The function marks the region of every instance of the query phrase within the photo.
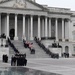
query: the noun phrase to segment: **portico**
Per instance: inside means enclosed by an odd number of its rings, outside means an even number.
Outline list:
[[[4,33],[5,33],[7,37],[10,37],[9,32],[10,34],[10,29],[14,28],[12,29],[16,30],[13,32],[15,32],[14,36],[14,40],[22,39],[22,38],[26,39],[29,38],[29,40],[33,40],[35,36],[39,38],[40,40],[42,36],[43,37],[56,37],[56,41],[59,41],[59,39],[62,39],[62,41],[65,41],[65,39],[69,39],[69,32],[68,34],[67,32],[68,36],[64,36],[66,35],[65,30],[66,25],[69,26],[67,25],[69,22],[68,18],[66,22],[66,18],[61,18],[63,17],[59,18],[55,18],[57,17],[53,18],[49,17],[40,15],[36,14],[38,15],[34,15],[30,14],[31,15],[23,14],[16,14],[12,13],[11,15],[11,13],[7,13],[5,14],[1,13],[0,16],[1,14],[1,20],[0,18],[1,22],[1,28],[2,30],[4,24],[4,27],[6,27],[6,31],[3,31],[1,30],[1,34]],[[6,21],[6,22],[7,23],[3,24],[3,19],[7,20]]]
[[[6,35],[6,37],[13,37],[14,40],[20,40],[24,39],[29,40],[33,40],[35,36],[39,38],[40,40],[42,36],[43,37],[55,37],[57,42],[58,41],[60,41],[58,40],[65,41],[67,38],[67,40],[71,40],[68,38],[70,38],[69,33],[69,29],[70,21],[69,23],[70,16],[69,9],[63,9],[62,14],[61,12],[59,16],[59,12],[54,12],[54,9],[53,8],[49,8],[50,10],[50,11],[47,9],[39,5],[37,5],[37,3],[29,1],[29,0],[24,1],[24,3],[20,1],[18,5],[18,3],[16,0],[14,3],[14,0],[10,1],[12,2],[12,8],[10,4],[10,6],[8,6],[9,0],[6,4],[7,6],[5,7],[2,5],[1,4],[0,11],[0,27],[1,29],[0,34],[5,33]],[[56,11],[59,9],[55,9]],[[67,12],[68,14],[68,15],[66,14]],[[22,6],[20,5],[23,4]],[[67,27],[67,31],[66,29]],[[66,12],[63,12],[64,11]],[[48,13],[49,12],[51,13]]]

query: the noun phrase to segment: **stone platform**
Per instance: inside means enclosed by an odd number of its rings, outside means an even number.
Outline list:
[[[49,49],[51,52],[59,54],[60,58],[62,55],[61,56],[62,53],[62,49],[60,48],[49,48]]]
[[[0,60],[2,60],[2,56],[5,55],[9,56],[9,47],[0,47]]]

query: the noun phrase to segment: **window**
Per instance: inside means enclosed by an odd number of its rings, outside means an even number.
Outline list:
[[[67,46],[65,46],[65,53],[69,53],[69,47]]]

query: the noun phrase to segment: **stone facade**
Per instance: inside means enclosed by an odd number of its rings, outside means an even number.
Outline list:
[[[69,52],[70,52],[72,56],[73,52],[75,55],[75,42],[74,44],[75,38],[75,12],[70,10],[71,9],[62,8],[58,8],[50,7],[42,5],[37,4],[34,0],[30,1],[32,0],[6,0],[1,2],[0,3],[0,34],[5,33],[6,35],[6,37],[13,37],[13,40],[22,40],[23,38],[27,40],[33,40],[35,36],[39,38],[40,40],[42,36],[43,37],[56,37],[56,42],[58,42],[62,45],[63,51],[64,52],[66,46],[70,47],[69,48]]]

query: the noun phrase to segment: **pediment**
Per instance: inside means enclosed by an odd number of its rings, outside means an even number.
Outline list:
[[[30,9],[39,10],[43,10],[44,8],[40,5],[31,1],[27,0],[8,0],[0,3],[0,7],[6,7],[17,8],[21,8],[24,9],[22,8],[26,9]]]

